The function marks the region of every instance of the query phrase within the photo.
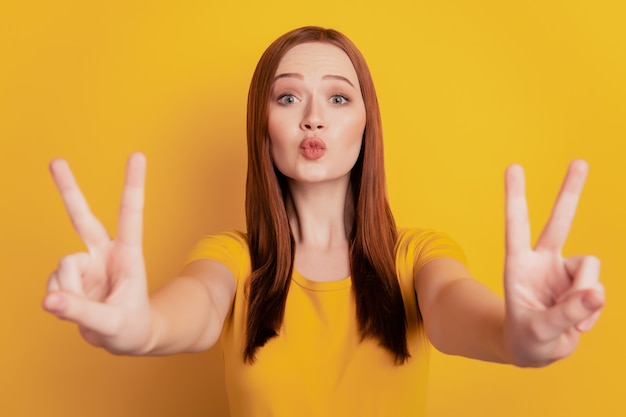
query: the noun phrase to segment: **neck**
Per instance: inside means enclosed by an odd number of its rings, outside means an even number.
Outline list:
[[[295,183],[289,183],[290,193],[287,203],[287,209],[292,231],[297,245],[304,246],[312,246],[322,248],[328,248],[338,245],[344,245],[348,242],[354,217],[353,200],[347,177],[345,181],[309,184]]]

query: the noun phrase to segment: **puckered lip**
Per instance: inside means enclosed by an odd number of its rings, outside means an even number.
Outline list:
[[[300,148],[304,150],[307,149],[326,149],[326,146],[323,140],[317,137],[306,137],[300,144]]]

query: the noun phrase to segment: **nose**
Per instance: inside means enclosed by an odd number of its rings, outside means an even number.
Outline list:
[[[323,129],[325,125],[323,114],[321,107],[315,100],[311,100],[306,107],[305,112],[302,119],[301,126],[302,130],[316,130]]]

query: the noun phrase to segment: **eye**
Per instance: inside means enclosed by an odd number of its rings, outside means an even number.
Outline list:
[[[297,103],[300,101],[295,95],[291,94],[283,94],[278,98],[278,102],[281,104],[288,105],[292,104]]]
[[[341,105],[346,103],[350,100],[344,96],[339,94],[334,94],[330,99],[330,101],[332,104]]]

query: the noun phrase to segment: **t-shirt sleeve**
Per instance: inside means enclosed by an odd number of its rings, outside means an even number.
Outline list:
[[[185,262],[185,265],[197,260],[214,260],[226,266],[232,273],[235,278],[240,277],[242,258],[247,255],[247,241],[246,237],[243,233],[235,231],[227,231],[219,234],[206,236],[201,239],[190,252]]]
[[[449,258],[457,260],[466,265],[468,264],[465,254],[459,245],[450,237],[447,234],[427,229],[405,229],[400,231],[398,242],[398,255],[412,262],[413,272],[415,274],[425,265],[431,261],[442,258]]]

